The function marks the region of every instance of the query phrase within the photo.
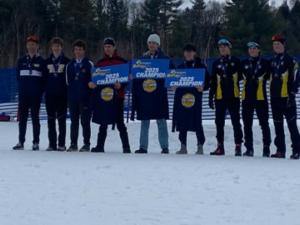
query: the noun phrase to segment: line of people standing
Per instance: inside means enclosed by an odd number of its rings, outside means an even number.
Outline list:
[[[250,41],[247,45],[249,57],[242,61],[231,55],[232,44],[227,39],[221,39],[218,43],[220,58],[213,63],[211,77],[202,61],[196,55],[196,47],[192,44],[186,44],[183,49],[184,61],[178,68],[186,69],[201,68],[205,70],[205,82],[203,87],[187,88],[172,88],[175,93],[173,116],[173,131],[179,131],[179,138],[181,146],[177,154],[187,154],[187,131],[196,132],[197,140],[197,149],[196,154],[200,155],[204,154],[203,146],[205,141],[205,137],[202,122],[202,95],[203,91],[209,90],[209,106],[215,113],[217,148],[210,155],[225,155],[224,138],[225,113],[229,111],[234,132],[235,150],[235,156],[254,156],[252,123],[255,110],[262,130],[263,140],[263,157],[270,157],[271,133],[268,121],[268,105],[266,83],[269,79],[272,112],[276,136],[275,140],[276,152],[271,157],[286,158],[286,152],[283,117],[286,118],[292,141],[292,152],[291,159],[299,159],[300,149],[300,140],[297,125],[296,103],[295,99],[299,86],[298,61],[285,51],[285,40],[279,35],[274,35],[272,39],[275,56],[270,61],[261,57],[259,43]],[[18,61],[17,70],[17,77],[19,84],[19,141],[13,150],[23,150],[28,116],[30,108],[33,127],[33,143],[32,150],[39,150],[39,137],[40,131],[39,112],[43,91],[46,95],[46,108],[48,116],[48,128],[49,146],[46,151],[58,151],[105,152],[105,142],[107,134],[108,125],[117,126],[121,137],[123,153],[131,153],[128,135],[123,116],[125,86],[129,83],[98,86],[92,82],[91,69],[95,66],[89,59],[85,57],[86,45],[84,41],[78,40],[73,43],[74,58],[70,60],[62,53],[64,41],[60,38],[54,38],[51,42],[52,53],[45,61],[38,53],[39,43],[35,35],[27,38],[27,47],[28,53]],[[158,135],[162,154],[169,154],[167,121],[169,118],[167,90],[164,86],[164,79],[133,79],[131,74],[132,84],[132,112],[131,119],[134,120],[136,112],[137,120],[141,120],[140,141],[140,147],[135,153],[148,153],[148,144],[150,120],[156,120],[158,128]],[[125,59],[117,56],[115,39],[109,37],[104,40],[103,46],[105,54],[95,67],[103,67],[127,63]],[[160,48],[160,37],[156,34],[151,34],[147,41],[149,51],[143,54],[142,59],[170,59]],[[99,125],[97,144],[94,148],[90,148],[91,129],[90,120]],[[70,147],[66,149],[66,114],[69,106],[71,124]],[[242,79],[244,84],[242,95],[242,117],[244,125],[244,137],[240,120],[240,96],[239,83]],[[83,134],[83,146],[78,149],[79,123],[81,123]],[[242,148],[243,138],[245,138],[246,151],[242,154]],[[56,120],[58,120],[59,135],[56,131]],[[169,68],[176,68],[170,60]]]

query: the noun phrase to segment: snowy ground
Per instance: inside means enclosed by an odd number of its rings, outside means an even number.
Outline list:
[[[205,147],[206,156],[194,156],[196,148],[195,134],[189,134],[189,155],[182,156],[174,154],[179,145],[176,134],[170,133],[170,155],[161,155],[157,139],[156,124],[151,124],[149,155],[122,155],[121,146],[117,131],[109,131],[105,154],[54,152],[47,152],[43,150],[48,146],[46,124],[42,123],[41,144],[41,151],[37,152],[30,151],[32,132],[29,124],[25,151],[12,151],[11,147],[17,142],[17,123],[0,123],[0,225],[146,225],[300,225],[300,161],[261,158],[261,132],[259,126],[254,125],[256,157],[252,158],[237,158],[233,156],[232,127],[226,124],[226,157],[208,156],[209,152],[215,149],[215,128],[211,121],[206,121],[204,126],[207,140]],[[128,127],[133,151],[138,148],[139,128],[140,123],[130,123]],[[98,127],[93,125],[92,140],[94,146]],[[287,137],[287,146],[291,142]],[[276,148],[272,146],[272,153]]]

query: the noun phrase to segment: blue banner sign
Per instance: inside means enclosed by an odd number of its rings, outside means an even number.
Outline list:
[[[169,59],[158,59],[152,60],[154,59],[133,59],[132,61],[132,65],[131,72],[134,78],[139,79],[164,79],[166,76],[166,70],[169,69]]]
[[[108,67],[104,67],[94,68],[91,70],[92,76],[92,81],[97,85],[109,85],[113,84],[117,82],[121,83],[125,83],[129,82],[129,64],[120,64],[122,65],[117,65]]]
[[[205,69],[171,69],[167,70],[167,75],[165,81],[165,87],[169,88],[170,87],[203,87],[204,85],[205,73]]]

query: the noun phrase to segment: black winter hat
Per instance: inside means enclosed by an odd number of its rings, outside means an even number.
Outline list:
[[[103,44],[106,45],[110,45],[115,46],[115,40],[111,37],[107,37],[106,39],[105,37]]]

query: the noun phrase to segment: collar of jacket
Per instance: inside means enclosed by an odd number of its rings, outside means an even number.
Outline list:
[[[113,57],[108,56],[110,55],[105,54],[104,57],[105,58],[110,59],[108,58],[114,58],[118,57],[118,55],[115,51],[112,56]]]

